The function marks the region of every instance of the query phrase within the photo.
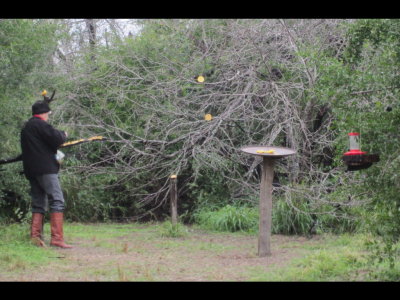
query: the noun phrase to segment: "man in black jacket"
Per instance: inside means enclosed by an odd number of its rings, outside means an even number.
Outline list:
[[[49,117],[50,111],[49,103],[45,101],[36,101],[32,107],[32,116],[25,124],[21,132],[21,137],[22,159],[25,176],[29,180],[31,188],[32,208],[31,239],[37,246],[45,246],[42,235],[43,231],[44,215],[47,209],[47,201],[48,201],[50,212],[51,234],[51,240],[50,245],[65,248],[73,248],[64,242],[63,235],[63,222],[64,200],[58,176],[59,168],[59,164],[56,158],[57,148],[66,141],[67,133],[56,129],[47,122]]]

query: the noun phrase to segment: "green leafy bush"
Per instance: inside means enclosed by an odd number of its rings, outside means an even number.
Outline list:
[[[277,234],[306,234],[309,230],[313,223],[313,219],[309,211],[310,211],[306,202],[304,201],[294,204],[297,206],[289,205],[285,200],[278,200],[273,202],[272,221],[272,233]]]
[[[223,207],[216,210],[211,210],[203,209],[199,210],[194,214],[195,222],[201,226],[208,229],[219,231],[227,231],[231,232],[240,231],[253,231],[257,230],[258,222],[258,218],[259,218],[257,209],[252,208],[248,207],[238,207],[230,205],[227,205]]]
[[[356,207],[339,207],[340,213],[336,212],[335,206],[326,204],[314,208],[308,203],[306,199],[298,198],[289,203],[283,199],[278,199],[273,203],[272,220],[272,232],[275,234],[298,234],[303,235],[316,234],[324,232],[337,233],[355,232],[362,229],[358,220],[359,214],[363,209]]]
[[[170,221],[164,221],[166,222],[162,223],[161,230],[161,237],[169,237],[176,238],[183,237],[187,235],[188,231],[186,227],[180,223],[174,224]]]

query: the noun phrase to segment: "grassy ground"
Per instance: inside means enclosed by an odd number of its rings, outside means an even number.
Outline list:
[[[363,244],[366,237],[362,235],[318,235],[310,239],[300,236],[272,235],[272,256],[263,258],[257,257],[257,235],[245,233],[225,233],[205,231],[195,227],[180,226],[177,230],[166,223],[138,224],[69,224],[64,227],[66,241],[74,246],[74,249],[39,248],[30,244],[29,237],[29,225],[0,225],[0,281],[364,281],[371,280],[369,276],[371,269],[365,265],[366,259]],[[49,224],[45,225],[46,244],[49,244]]]

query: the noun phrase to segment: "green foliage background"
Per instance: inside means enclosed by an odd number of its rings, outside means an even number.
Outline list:
[[[30,117],[31,111],[30,107],[40,94],[31,92],[53,87],[54,82],[49,72],[51,57],[57,44],[55,27],[45,21],[17,19],[18,20],[0,20],[0,67],[1,71],[0,82],[0,101],[1,105],[0,116],[0,152],[3,159],[17,156],[20,152],[19,133],[24,121]],[[30,204],[27,181],[20,175],[21,170],[19,162],[0,169],[0,220],[21,220],[30,210]]]

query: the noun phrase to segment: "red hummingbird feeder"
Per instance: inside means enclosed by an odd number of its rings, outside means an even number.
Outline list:
[[[356,132],[352,132],[348,134],[349,138],[349,151],[343,154],[342,159],[348,167],[348,171],[354,171],[369,168],[373,162],[379,162],[379,154],[368,154],[364,151],[361,151],[360,144],[360,134]]]

